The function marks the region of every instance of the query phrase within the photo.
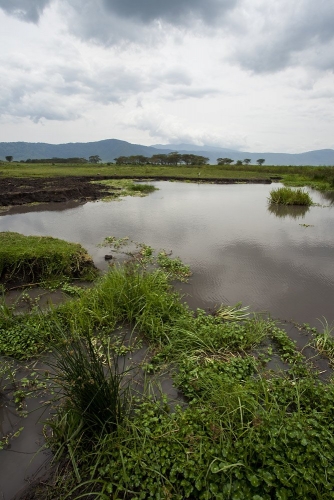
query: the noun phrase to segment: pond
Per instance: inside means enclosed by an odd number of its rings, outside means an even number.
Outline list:
[[[188,284],[182,284],[181,289],[192,307],[212,308],[223,303],[232,305],[240,301],[255,311],[268,312],[275,318],[285,319],[320,327],[319,319],[326,318],[330,324],[334,319],[333,301],[334,297],[334,204],[330,197],[315,191],[310,191],[313,201],[319,205],[308,208],[300,207],[269,207],[267,199],[273,185],[254,185],[250,184],[220,185],[168,182],[154,182],[158,190],[144,198],[129,197],[117,202],[90,202],[83,205],[69,204],[55,204],[15,208],[0,217],[0,231],[15,231],[27,235],[48,235],[80,243],[89,251],[98,267],[106,270],[108,263],[103,259],[108,250],[97,246],[107,236],[126,237],[150,245],[155,248],[170,251],[192,267],[193,275]]]

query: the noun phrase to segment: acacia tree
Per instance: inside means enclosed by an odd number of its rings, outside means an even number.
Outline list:
[[[218,165],[221,165],[230,164],[234,162],[234,160],[229,158],[218,158],[217,161]]]
[[[11,162],[13,160],[13,156],[6,156],[5,159],[9,162]]]
[[[244,164],[248,165],[251,161],[251,159],[247,159],[249,158],[243,160]]]
[[[182,162],[182,155],[177,152],[172,152],[167,155],[167,160],[168,164],[177,165],[181,162]]]
[[[116,165],[125,164],[127,163],[127,159],[129,159],[125,156],[120,156],[116,158],[114,158],[114,160],[116,163]]]
[[[92,163],[96,164],[102,161],[100,157],[98,156],[100,155],[92,155],[90,156],[89,157],[89,162]]]
[[[265,161],[265,159],[258,159],[257,162],[259,166],[263,165],[263,164]]]

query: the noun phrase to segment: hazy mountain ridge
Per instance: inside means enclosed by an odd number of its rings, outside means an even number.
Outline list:
[[[334,150],[330,149],[315,150],[297,154],[279,153],[253,153],[209,146],[197,146],[189,144],[174,144],[147,146],[131,143],[115,139],[108,139],[106,140],[83,143],[50,144],[46,143],[14,142],[0,142],[0,159],[4,161],[6,156],[13,156],[14,161],[48,158],[56,157],[61,158],[78,157],[87,159],[92,155],[99,155],[104,162],[113,161],[116,157],[120,156],[143,155],[149,157],[154,154],[161,153],[167,154],[173,151],[177,151],[181,153],[189,153],[209,157],[210,163],[215,164],[218,157],[228,157],[236,161],[248,158],[254,163],[260,158],[265,158],[266,164],[277,165],[334,165]]]
[[[159,144],[152,147],[157,147],[165,149],[165,153],[168,150],[177,151],[183,154],[186,153],[192,153],[210,157],[210,163],[216,163],[217,157],[229,157],[235,161],[239,160],[243,160],[247,158],[251,159],[251,163],[256,163],[256,160],[260,158],[265,158],[266,164],[273,165],[292,165],[296,166],[301,165],[307,165],[316,166],[321,165],[330,166],[334,166],[334,149],[329,149],[315,150],[302,153],[285,153],[257,152],[238,151],[225,148],[201,146],[194,146],[190,144],[173,144],[161,145]]]

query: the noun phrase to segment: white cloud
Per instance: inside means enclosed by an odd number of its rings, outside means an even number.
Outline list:
[[[215,132],[200,126],[192,126],[187,122],[172,114],[167,113],[156,105],[149,104],[144,107],[142,105],[132,110],[125,116],[123,122],[125,127],[134,127],[148,132],[153,141],[161,141],[165,143],[186,143],[199,145],[218,146],[222,146],[222,133],[218,130]],[[223,134],[224,147],[238,150],[241,146],[245,146],[244,139],[236,136]]]
[[[252,150],[283,150],[291,152],[321,147],[334,147],[333,128],[334,6],[333,0],[301,0],[297,2],[269,0],[148,0],[144,2],[130,0],[0,0],[0,45],[6,49],[1,52],[0,133],[3,140],[29,139],[38,141],[42,134],[46,142],[49,129],[52,142],[56,138],[62,142],[113,137],[148,144],[156,140],[248,148]]]

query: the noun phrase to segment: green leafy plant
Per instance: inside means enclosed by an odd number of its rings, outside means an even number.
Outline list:
[[[177,279],[181,281],[187,281],[188,277],[192,274],[189,266],[185,265],[179,258],[173,258],[175,259],[170,258],[168,254],[164,251],[160,251],[158,255],[157,260],[158,265],[165,271],[174,279]]]

